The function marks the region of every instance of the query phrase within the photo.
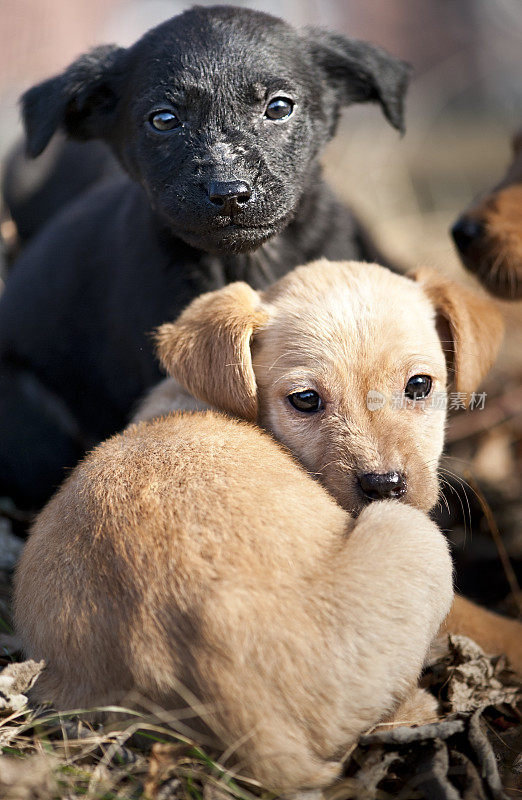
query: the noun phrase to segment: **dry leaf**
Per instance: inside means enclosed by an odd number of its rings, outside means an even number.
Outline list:
[[[489,706],[496,706],[505,703],[512,705],[522,698],[522,687],[514,675],[507,670],[505,660],[501,657],[488,657],[475,642],[465,636],[449,635],[446,652],[430,665],[431,685],[440,685],[444,710],[449,713],[470,712]]]
[[[25,707],[27,703],[27,698],[26,694],[35,682],[45,666],[45,661],[36,662],[31,659],[25,662],[8,664],[0,673],[0,711],[18,711]]]

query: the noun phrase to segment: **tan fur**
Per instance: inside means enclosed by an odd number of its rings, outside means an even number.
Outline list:
[[[155,418],[160,417],[175,411],[197,411],[210,410],[210,406],[206,403],[197,399],[179,384],[174,378],[162,381],[151,389],[138,404],[132,419],[133,423],[144,421],[149,421]]]
[[[159,328],[156,338],[158,351],[162,353],[165,361],[175,361],[179,380],[197,397],[204,401],[218,395],[221,400],[220,408],[230,413],[254,421],[257,414],[257,398],[255,377],[252,366],[250,344],[253,334],[265,320],[265,315],[259,308],[258,294],[245,283],[235,283],[227,286],[217,294],[212,292],[200,296],[190,304],[189,314],[182,313],[175,324],[166,324]]]
[[[277,792],[326,786],[339,774],[341,754],[366,729],[391,714],[417,678],[430,643],[451,603],[451,565],[445,538],[421,511],[392,501],[366,508],[355,521],[268,435],[246,423],[208,412],[200,414],[172,414],[167,418],[133,426],[99,446],[75,470],[37,519],[17,571],[15,597],[16,625],[28,657],[44,658],[48,666],[33,689],[37,699],[48,699],[60,708],[115,703],[133,689],[169,710],[182,707],[193,698],[208,733],[223,748],[233,748],[240,768]]]
[[[522,295],[522,128],[513,136],[513,158],[503,179],[493,188],[484,193],[481,198],[467,209],[461,218],[479,222],[483,228],[483,233],[472,242],[464,254],[459,255],[466,267],[476,273],[487,288],[499,296],[511,299],[520,299]]]
[[[444,410],[396,409],[388,406],[370,413],[365,402],[369,388],[386,394],[403,389],[408,376],[418,373],[432,374],[436,391],[445,393],[448,381],[445,360],[449,365],[452,386],[458,391],[472,392],[487,373],[500,346],[503,324],[495,304],[427,269],[418,270],[411,281],[374,265],[334,264],[322,261],[293,271],[264,293],[260,293],[258,303],[250,301],[235,315],[265,312],[268,318],[251,340],[253,366],[257,385],[258,421],[289,448],[311,473],[317,476],[342,506],[354,514],[363,507],[356,483],[356,472],[397,470],[405,473],[408,487],[404,501],[424,510],[432,509],[438,494],[437,465],[443,447]],[[489,652],[506,652],[515,668],[522,673],[522,625],[492,614],[457,596],[447,624],[449,631],[471,634]],[[298,415],[285,400],[289,392],[306,388],[316,388],[328,401],[327,413],[319,417]],[[140,408],[141,419],[153,416],[152,398],[160,397],[162,414],[174,405],[183,390],[175,379],[167,379],[156,388]],[[184,321],[192,319],[194,329],[206,328],[205,337],[214,337],[225,348],[226,331],[217,328],[206,311],[204,297],[184,311]],[[159,355],[167,371],[181,379],[175,351],[160,346]],[[204,398],[217,408],[223,407],[219,395],[206,388]],[[220,296],[219,290],[207,296],[215,306]],[[195,392],[197,381],[185,386]],[[190,343],[197,350],[197,338]]]
[[[522,626],[519,621],[503,617],[480,607],[463,597],[456,596],[450,612],[442,628],[442,632],[447,632],[455,634],[464,634],[477,642],[489,654],[507,653],[511,666],[522,676]]]
[[[450,281],[427,269],[420,269],[413,275],[430,299],[438,315],[447,324],[441,326],[440,319],[437,320],[442,337],[448,332],[448,337],[443,339],[443,346],[447,357],[449,353],[454,375],[454,386],[457,391],[469,394],[476,389],[495,361],[504,330],[503,321],[499,313],[492,305],[490,300]]]

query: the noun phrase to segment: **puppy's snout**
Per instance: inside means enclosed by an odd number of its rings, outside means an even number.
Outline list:
[[[361,490],[368,499],[373,500],[396,498],[401,497],[406,491],[406,483],[403,475],[394,471],[384,473],[366,473],[359,476],[358,480]]]
[[[461,253],[465,253],[472,243],[478,239],[483,234],[484,230],[482,223],[479,221],[462,215],[456,222],[451,229],[451,233],[457,247]]]
[[[252,195],[252,188],[250,184],[244,181],[237,180],[227,182],[211,181],[208,186],[208,195],[211,202],[218,208],[221,215],[230,216],[242,205],[248,202]]]

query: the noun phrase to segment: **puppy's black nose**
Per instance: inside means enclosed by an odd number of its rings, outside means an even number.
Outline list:
[[[218,207],[221,215],[230,216],[243,204],[249,201],[252,194],[252,188],[246,181],[233,181],[225,182],[211,181],[208,186],[208,195],[211,202]]]
[[[457,247],[461,253],[465,253],[473,241],[479,238],[484,231],[483,226],[479,221],[465,216],[461,216],[451,229],[451,233]]]
[[[363,474],[358,477],[359,484],[361,489],[367,498],[371,500],[377,500],[391,498],[397,498],[403,495],[406,490],[406,485],[404,476],[397,472],[390,472],[386,473],[369,473]]]

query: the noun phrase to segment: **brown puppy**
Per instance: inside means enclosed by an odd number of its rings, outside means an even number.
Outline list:
[[[443,444],[447,379],[447,354],[456,391],[472,392],[491,366],[501,340],[503,324],[494,304],[428,270],[418,271],[415,282],[374,265],[319,263],[295,270],[262,294],[240,283],[196,299],[174,324],[161,326],[158,336],[158,352],[165,368],[182,384],[167,379],[149,395],[135,417],[146,419],[174,408],[194,407],[193,395],[222,410],[258,422],[284,443],[312,474],[316,475],[340,504],[351,513],[357,513],[373,498],[400,496],[402,501],[427,511],[435,505],[438,495],[437,467]],[[515,668],[522,673],[522,625],[489,612],[458,597],[446,624],[449,631],[471,635],[490,653],[506,652]],[[431,378],[431,388],[426,400],[401,404],[405,391],[426,389],[423,377]],[[371,391],[388,401],[380,408],[370,411]]]
[[[216,745],[232,752],[239,767],[276,792],[326,786],[339,774],[343,752],[369,727],[393,712],[417,680],[428,648],[452,602],[451,563],[444,537],[423,512],[394,501],[368,507],[355,521],[274,439],[254,425],[211,412],[172,415],[165,419],[139,424],[100,445],[79,465],[37,519],[18,568],[15,597],[16,623],[28,656],[46,659],[47,667],[33,688],[37,699],[49,699],[61,709],[117,702],[133,689],[169,710],[191,705]]]
[[[453,226],[452,233],[462,261],[465,267],[476,274],[488,290],[500,297],[508,299],[522,299],[522,128],[513,137],[513,160],[501,182],[483,196],[480,200],[469,207]]]

